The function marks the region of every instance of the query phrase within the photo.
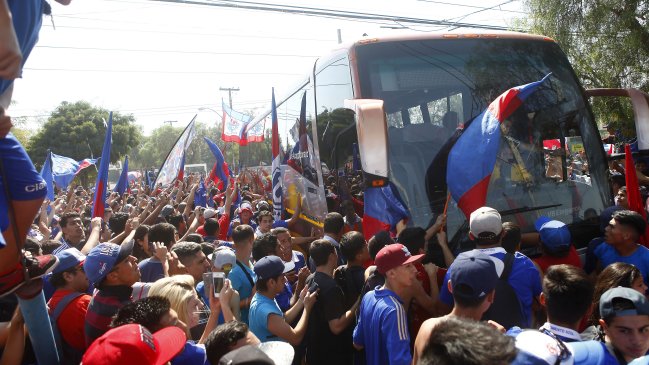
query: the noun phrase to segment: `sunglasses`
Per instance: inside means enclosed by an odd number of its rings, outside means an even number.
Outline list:
[[[570,350],[569,350],[564,342],[560,339],[552,332],[547,329],[544,328],[539,331],[549,336],[555,340],[560,351],[554,363],[554,365],[560,365],[561,362],[570,358],[571,354]]]

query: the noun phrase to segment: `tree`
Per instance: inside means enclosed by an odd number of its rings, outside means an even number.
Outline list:
[[[586,88],[598,87],[607,88],[638,88],[644,90],[649,89],[649,79],[647,72],[649,57],[649,3],[645,0],[524,0],[530,15],[526,22],[532,32],[546,35],[555,39],[567,54],[578,76]],[[630,104],[622,99],[608,99],[596,98],[593,103],[593,109],[597,117],[603,121],[613,121],[621,127],[629,127],[629,123],[633,120]]]
[[[106,130],[104,122],[108,120],[109,114],[108,110],[96,107],[85,101],[78,101],[74,103],[63,102],[56,108],[43,126],[30,141],[27,151],[31,158],[38,166],[42,165],[48,149],[57,154],[72,158],[76,160],[81,160],[92,156],[96,158],[101,156]],[[113,113],[112,143],[110,161],[114,163],[119,160],[133,148],[139,144],[142,137],[140,129],[134,123],[134,117],[130,115],[122,115],[118,113]]]

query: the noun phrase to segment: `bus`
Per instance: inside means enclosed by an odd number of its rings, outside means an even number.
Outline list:
[[[283,177],[285,198],[299,192],[304,198],[302,210],[307,220],[314,224],[320,224],[329,210],[335,209],[329,197],[350,195],[362,200],[362,189],[379,179],[391,182],[409,213],[408,224],[428,228],[445,208],[447,200],[446,167],[448,153],[463,126],[481,113],[500,94],[510,88],[539,80],[551,73],[550,78],[505,122],[497,161],[488,190],[487,205],[500,211],[504,220],[520,224],[523,233],[534,232],[534,223],[539,216],[547,216],[568,224],[577,247],[587,244],[591,238],[601,235],[597,218],[604,208],[613,204],[607,173],[607,159],[586,92],[580,84],[567,58],[555,41],[547,37],[518,33],[478,34],[425,34],[396,37],[365,38],[334,50],[330,54],[315,61],[311,70],[290,93],[278,100],[277,108],[281,149],[288,155]],[[450,244],[456,248],[466,243],[468,221],[452,200],[447,209],[447,231]],[[380,111],[380,120],[364,120],[359,112],[367,101],[374,101]],[[269,117],[268,109],[251,121],[251,127]],[[306,142],[300,139],[301,114],[306,128]],[[309,149],[296,154],[294,146],[301,144]],[[290,164],[295,156],[302,164]]]

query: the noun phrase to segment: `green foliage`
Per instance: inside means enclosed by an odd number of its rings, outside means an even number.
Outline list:
[[[95,107],[84,101],[79,101],[74,103],[62,102],[54,111],[43,126],[30,141],[27,151],[31,158],[38,166],[42,165],[48,149],[57,154],[79,160],[92,156],[96,158],[101,156],[106,130],[104,122],[108,120],[109,112],[102,108]],[[122,159],[130,150],[138,145],[142,137],[140,129],[134,123],[134,117],[130,115],[122,115],[118,113],[113,113],[112,149],[110,159],[112,164]]]
[[[649,89],[649,78],[646,73],[649,59],[649,2],[641,0],[525,0],[525,4],[530,14],[526,24],[532,32],[549,36],[556,40],[568,56],[578,76],[586,88],[637,88],[645,91]],[[603,124],[612,121],[624,129],[629,130],[633,120],[630,104],[619,98],[606,100],[598,98],[593,100],[593,110],[597,119]]]

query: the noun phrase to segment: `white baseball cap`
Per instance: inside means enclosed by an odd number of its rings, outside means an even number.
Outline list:
[[[502,229],[502,221],[501,216],[496,209],[488,207],[481,207],[470,214],[470,232],[476,237],[484,236],[488,234],[497,235],[501,233]]]

